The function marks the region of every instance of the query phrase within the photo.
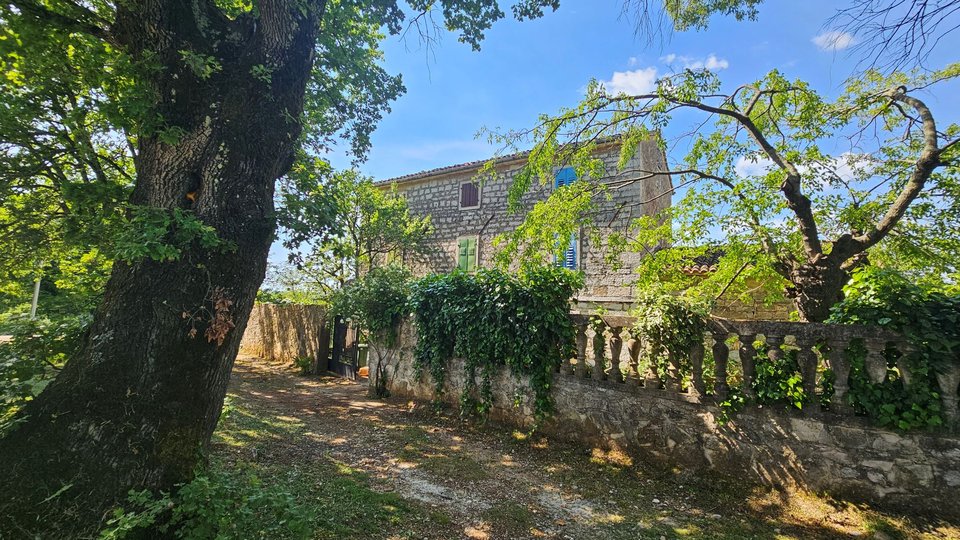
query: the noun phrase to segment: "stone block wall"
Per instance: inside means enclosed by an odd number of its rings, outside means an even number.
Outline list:
[[[427,256],[405,261],[419,276],[434,272],[448,272],[457,267],[457,239],[464,237],[477,237],[479,267],[492,267],[495,249],[491,241],[499,234],[513,230],[522,222],[525,212],[508,213],[507,208],[507,192],[515,176],[525,162],[525,155],[502,160],[498,165],[499,179],[484,182],[480,189],[480,207],[473,209],[459,209],[459,192],[461,183],[471,181],[477,174],[481,164],[476,164],[414,175],[383,183],[385,188],[393,184],[407,199],[412,212],[418,215],[430,215],[435,231],[431,239],[431,251]],[[654,215],[669,207],[671,200],[669,193],[672,186],[669,176],[660,175],[611,190],[612,200],[601,199],[595,223],[600,226],[601,237],[614,231],[625,231],[632,221],[643,215]],[[599,301],[630,299],[633,271],[639,260],[640,254],[627,253],[622,256],[620,268],[614,269],[605,263],[602,246],[594,246],[586,235],[580,235],[579,268],[585,272],[586,287],[580,295]],[[636,170],[666,170],[665,156],[653,140],[640,144],[634,157],[622,172],[618,172],[619,146],[611,143],[602,147],[598,155],[604,162],[606,171],[605,182],[616,182],[641,176]],[[535,185],[523,198],[523,206],[528,209],[537,201],[548,197],[554,186]]]
[[[258,303],[253,308],[240,345],[240,352],[273,361],[292,361],[299,357],[316,359],[321,357],[326,358],[327,344],[323,341],[329,338],[329,333],[325,331],[327,323],[327,310],[321,306],[264,304]]]
[[[550,436],[605,448],[618,448],[653,463],[696,470],[709,470],[779,488],[799,487],[825,492],[854,501],[864,501],[890,508],[905,509],[935,517],[960,518],[960,438],[954,434],[902,433],[877,428],[860,418],[828,415],[806,416],[771,407],[745,409],[727,423],[720,422],[720,409],[711,403],[686,394],[555,373],[552,394],[556,411],[541,429]],[[408,326],[404,334],[405,352],[384,369],[392,396],[428,401],[434,399],[433,384],[428,375],[416,376],[411,356],[416,337]],[[492,419],[524,428],[532,424],[533,412],[530,400],[514,405],[514,395],[530,395],[524,384],[503,368],[494,375]],[[445,399],[455,407],[464,384],[462,361],[454,359],[449,365]]]

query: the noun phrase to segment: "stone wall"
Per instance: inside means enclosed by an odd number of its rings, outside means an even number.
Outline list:
[[[419,276],[434,272],[448,272],[457,267],[457,239],[464,237],[478,238],[478,267],[492,267],[495,250],[491,242],[496,235],[513,230],[522,222],[525,212],[507,213],[507,192],[516,174],[526,161],[523,155],[499,162],[497,169],[501,178],[484,182],[480,191],[480,207],[473,209],[459,209],[459,191],[461,183],[472,180],[477,174],[480,164],[414,175],[382,183],[384,187],[395,185],[398,191],[406,197],[414,215],[431,215],[435,230],[430,240],[431,250],[429,255],[405,261]],[[654,215],[670,206],[669,193],[672,184],[669,176],[661,175],[611,190],[612,200],[601,198],[595,223],[600,225],[601,237],[614,231],[625,231],[633,220],[643,215]],[[587,235],[580,235],[579,268],[584,271],[586,286],[580,296],[599,302],[630,298],[633,269],[637,266],[640,254],[627,253],[622,256],[620,269],[613,269],[604,262],[602,248],[592,245]],[[624,170],[666,170],[665,157],[655,142],[651,140],[640,144],[634,157]],[[602,147],[598,156],[603,160],[606,170],[605,182],[616,182],[638,176],[636,172],[617,172],[619,145],[609,144]],[[537,201],[548,197],[554,186],[535,185],[523,198],[523,206],[528,209]]]
[[[292,361],[299,357],[316,358],[326,358],[328,344],[323,341],[330,339],[327,330],[326,309],[320,306],[263,304],[257,303],[253,308],[240,345],[240,352],[273,361]]]
[[[899,433],[873,427],[863,418],[793,412],[773,407],[749,408],[737,414],[726,424],[719,421],[721,411],[711,401],[689,394],[592,377],[582,378],[566,370],[555,374],[552,394],[556,411],[541,429],[550,436],[606,448],[616,447],[648,461],[670,467],[682,467],[695,470],[710,469],[737,478],[751,480],[779,488],[803,487],[856,501],[865,501],[891,508],[903,508],[936,517],[960,518],[960,505],[955,501],[960,492],[960,439],[954,434]],[[418,379],[412,365],[413,332],[407,327],[403,341],[409,349],[393,358],[402,358],[385,368],[389,388],[393,396],[423,400],[434,400],[433,385],[427,373]],[[523,383],[501,368],[493,379],[494,406],[491,414],[494,420],[525,427],[531,425],[533,413],[529,399],[515,407],[514,395],[530,395]],[[455,407],[464,384],[461,360],[452,360],[444,398]]]

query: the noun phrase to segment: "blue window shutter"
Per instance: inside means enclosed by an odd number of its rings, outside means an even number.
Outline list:
[[[572,234],[567,248],[564,254],[563,266],[568,269],[575,270],[577,269],[577,239],[576,234]]]
[[[571,167],[564,167],[557,172],[555,176],[555,188],[563,186],[569,185],[576,181],[577,177],[575,169]]]

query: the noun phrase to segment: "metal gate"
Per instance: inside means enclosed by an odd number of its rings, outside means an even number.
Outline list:
[[[331,352],[327,365],[327,370],[340,376],[354,380],[358,379],[359,359],[358,334],[357,330],[341,317],[334,317]]]

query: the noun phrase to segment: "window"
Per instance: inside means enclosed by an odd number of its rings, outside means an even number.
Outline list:
[[[460,209],[469,209],[478,208],[480,205],[480,187],[475,181],[467,181],[460,184]]]
[[[558,267],[567,268],[575,271],[578,267],[578,235],[574,232],[568,239],[567,246],[562,255],[556,258],[555,263]],[[557,172],[555,176],[555,188],[569,185],[575,182],[577,179],[576,171],[571,167],[564,167]]]
[[[458,245],[457,268],[467,272],[474,272],[477,267],[477,257],[478,253],[477,246],[477,237],[463,237],[458,240]]]

